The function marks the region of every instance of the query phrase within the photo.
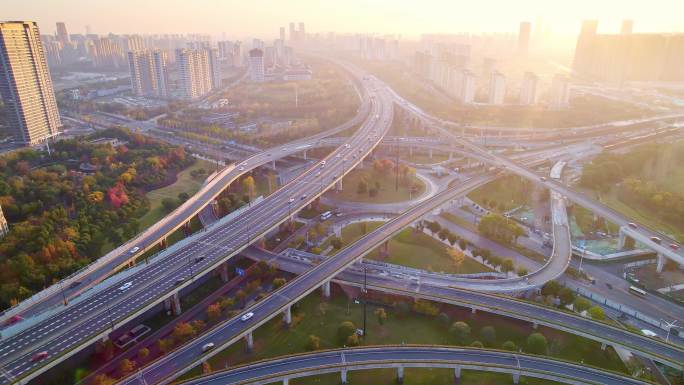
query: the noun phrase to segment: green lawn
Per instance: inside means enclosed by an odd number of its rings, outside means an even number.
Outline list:
[[[251,353],[247,353],[243,342],[235,344],[208,360],[214,370],[251,361],[305,351],[309,335],[319,336],[321,349],[336,348],[341,346],[336,337],[337,328],[342,321],[351,321],[358,327],[362,326],[363,307],[339,295],[326,302],[321,299],[320,293],[316,292],[303,299],[293,309],[293,324],[289,329],[284,326],[280,317],[275,318],[256,330],[254,334],[254,348]],[[440,322],[437,318],[410,313],[402,316],[395,313],[391,307],[385,306],[389,318],[381,325],[373,313],[378,306],[370,304],[368,310],[366,345],[391,344],[423,344],[450,345],[454,342],[448,332],[448,326]],[[582,359],[587,364],[624,372],[626,369],[611,347],[602,352],[599,343],[539,326],[538,330],[548,338],[550,356],[578,362]],[[489,325],[496,329],[496,340],[493,347],[498,347],[509,339],[524,349],[527,336],[533,331],[529,323],[496,316],[482,312],[472,315],[469,309],[460,309],[444,305],[440,310],[448,314],[451,322],[459,320],[467,322],[472,327],[471,340],[477,340],[480,328]],[[450,373],[433,370],[406,370],[407,384],[428,384],[451,383],[443,379],[450,379]],[[357,372],[350,379],[358,379],[351,383],[370,384],[389,384],[393,376],[382,376],[383,371]],[[466,377],[464,372],[464,380],[473,381],[468,383],[487,384],[510,383],[510,377],[471,373]],[[336,376],[325,376],[320,379],[321,384],[335,384]],[[315,378],[308,378],[313,380],[296,383],[319,383]],[[320,303],[324,303],[324,313],[320,311]],[[189,375],[196,375],[200,372],[196,369]]]
[[[441,217],[453,223],[471,231],[478,232],[477,226],[473,223],[457,215],[444,211],[446,212],[439,213]]]
[[[446,251],[447,249],[445,245],[423,233],[415,233],[411,227],[403,230],[390,241],[389,248],[389,255],[386,257],[381,256],[377,248],[367,256],[367,258],[400,265],[432,271],[447,273],[464,274],[491,271],[489,268],[469,258],[465,258],[460,266],[456,266]]]
[[[167,214],[167,213],[161,205],[161,201],[165,198],[172,198],[177,199],[178,194],[185,192],[191,195],[198,191],[205,180],[194,179],[190,174],[193,170],[203,168],[209,172],[213,172],[215,168],[214,164],[203,160],[197,159],[194,164],[179,173],[175,182],[168,186],[148,192],[146,195],[150,202],[150,210],[144,216],[140,218],[140,228],[143,229],[149,227]]]
[[[429,154],[425,153],[418,153],[414,152],[413,156],[404,156],[401,158],[417,164],[433,164],[442,162],[448,160],[448,154],[443,154],[445,153],[435,151],[432,158],[429,157]]]
[[[531,200],[532,186],[529,182],[517,176],[510,175],[505,177],[497,179],[482,186],[468,194],[468,197],[480,205],[486,207],[491,207],[484,203],[494,202],[499,206],[503,206],[503,211],[509,210],[524,204],[530,204]]]
[[[353,170],[346,175],[343,180],[343,191],[339,193],[333,192],[328,193],[331,197],[345,201],[376,203],[385,203],[405,201],[420,196],[425,190],[425,186],[423,182],[415,176],[412,181],[418,186],[417,191],[411,194],[408,187],[400,182],[398,191],[396,190],[395,179],[395,175],[379,175],[369,167],[366,168]],[[364,178],[368,183],[370,188],[374,187],[376,180],[380,186],[378,194],[372,198],[368,193],[359,194],[357,190],[359,183]]]
[[[366,256],[370,259],[416,268],[449,273],[458,273],[462,274],[488,271],[492,271],[485,266],[467,257],[460,267],[456,267],[446,251],[446,246],[425,234],[419,233],[414,234],[412,227],[403,230],[390,241],[389,256],[381,257],[378,247]],[[366,222],[364,223],[354,223],[344,227],[342,231],[343,248],[355,242],[367,233],[372,231],[381,226],[384,222]]]

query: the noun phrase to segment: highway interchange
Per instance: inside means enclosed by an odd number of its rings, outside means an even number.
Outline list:
[[[374,84],[371,111],[358,133],[349,140],[349,147],[343,146],[326,157],[327,164],[322,169],[320,163],[230,223],[212,228],[130,278],[131,287],[125,291],[116,285],[72,306],[43,322],[3,341],[0,347],[0,364],[6,374],[3,380],[21,377],[25,381],[50,366],[30,360],[35,352],[47,351],[50,357],[67,356],[89,341],[95,341],[117,325],[124,323],[190,283],[200,273],[213,269],[217,264],[235,254],[266,232],[304,206],[340,178],[379,143],[389,126],[392,114],[391,99],[379,84]],[[226,325],[222,338],[228,345],[314,289],[328,278],[352,264],[372,247],[392,235],[384,230],[361,242],[344,250],[346,254],[312,270],[313,274],[303,274],[299,283],[286,285],[285,290],[261,302],[264,307],[257,309],[264,317],[254,317],[252,322]],[[168,377],[169,370],[180,373],[184,370],[177,367],[183,359],[174,353],[167,356],[171,363],[164,367],[154,365],[142,375],[149,381]],[[236,166],[240,173],[283,155],[270,152],[249,160]],[[413,210],[425,212],[448,201],[451,197],[440,196]],[[508,170],[523,173],[532,172],[502,158],[495,158],[495,163],[504,164]],[[218,177],[211,181],[208,190],[225,188],[226,179]],[[169,233],[168,229],[152,235],[149,247]],[[211,199],[195,199],[197,207],[191,209],[195,213]],[[399,229],[411,223],[405,217],[391,225]],[[184,353],[196,363],[198,353],[189,348]],[[296,145],[283,146],[282,151],[300,152]],[[565,186],[546,181],[547,186],[557,189]],[[191,216],[179,215],[181,226]],[[122,251],[127,260],[130,242]],[[471,186],[469,181],[458,187],[465,190]],[[475,148],[484,158],[492,155]],[[533,172],[529,177],[539,179]],[[232,175],[229,180],[234,180],[238,176]],[[205,258],[195,263],[197,257]],[[183,283],[176,284],[183,277]]]

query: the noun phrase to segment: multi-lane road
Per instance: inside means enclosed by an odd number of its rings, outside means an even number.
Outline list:
[[[0,384],[21,379],[27,381],[60,362],[89,344],[107,335],[112,329],[133,319],[188,286],[202,275],[210,271],[286,220],[292,214],[303,208],[339,180],[375,148],[385,134],[391,123],[392,115],[392,100],[368,79],[367,84],[371,104],[370,113],[359,129],[347,142],[293,181],[229,222],[215,226],[186,240],[184,244],[160,256],[158,262],[149,265],[125,279],[4,340],[0,346],[0,365],[3,369],[0,376]],[[235,167],[249,167],[249,162]]]
[[[575,384],[594,384],[610,385],[649,384],[649,382],[601,369],[554,359],[519,353],[483,349],[431,346],[373,346],[367,347],[331,350],[293,355],[260,361],[217,372],[185,382],[186,385],[260,385],[302,377],[330,373],[341,372],[344,384],[347,371],[390,368],[396,369],[398,378],[403,379],[403,369],[417,367],[450,369],[460,377],[460,370],[492,371],[502,373],[509,373],[515,378],[526,376],[564,383]]]

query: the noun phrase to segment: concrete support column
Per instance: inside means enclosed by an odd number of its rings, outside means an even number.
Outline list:
[[[322,288],[323,296],[326,298],[330,298],[331,294],[331,282],[328,280],[324,282],[321,288]]]
[[[176,292],[172,295],[171,299],[172,303],[172,310],[174,315],[178,315],[182,312],[180,300],[178,292]]]
[[[607,346],[606,343],[601,343],[601,350],[603,351],[605,350]]]
[[[380,247],[380,255],[385,257],[389,255],[389,240],[384,242],[383,242]]]
[[[228,282],[229,278],[228,272],[228,268],[227,263],[224,262],[218,267],[220,275],[221,281],[225,283],[226,282]]]
[[[283,385],[289,385],[289,380],[288,378],[284,378],[283,381]]]
[[[533,329],[536,330],[537,330],[538,326],[537,322],[533,322],[532,325]]]
[[[272,160],[272,162],[271,166],[273,170],[276,170],[275,160]]]
[[[512,376],[513,382],[515,385],[519,384],[520,376],[520,374],[518,373],[513,373]]]
[[[283,319],[284,323],[288,326],[291,325],[292,321],[291,308],[291,306],[287,306],[283,314]]]
[[[304,160],[305,160],[309,159],[307,157],[307,151],[305,150],[303,154]]]
[[[347,383],[347,371],[343,369],[341,372],[341,379],[342,385],[346,385]]]
[[[192,233],[190,223],[189,221],[184,223],[183,228],[184,234],[186,237],[191,235]]]
[[[661,273],[663,270],[666,260],[666,259],[664,255],[660,253],[658,253],[657,258],[657,262],[656,271],[657,273]]]
[[[404,368],[403,366],[399,366],[397,369],[397,382],[400,384],[402,384],[404,380]]]
[[[250,332],[245,336],[245,339],[247,347],[247,351],[249,351],[251,352],[253,348],[253,334],[254,333]]]
[[[456,384],[460,383],[461,373],[461,367],[457,366],[455,367],[454,368],[454,380]]]
[[[341,233],[342,227],[340,226],[336,226],[334,229],[334,233],[336,237],[341,238],[342,236],[342,231]]]
[[[619,250],[620,250],[624,249],[625,245],[625,240],[626,236],[624,232],[622,227],[620,227],[619,232],[618,244],[617,246]]]
[[[472,307],[474,308],[471,308],[471,314],[476,314],[476,308]]]
[[[340,192],[343,190],[342,179],[339,179],[336,184],[336,189],[339,193]]]

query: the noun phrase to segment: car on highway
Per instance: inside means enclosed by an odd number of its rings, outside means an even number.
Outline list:
[[[680,246],[674,243],[670,243],[669,246],[672,250],[677,250],[681,247]]]
[[[540,180],[543,182],[544,182],[548,179],[547,178],[543,176],[539,178],[541,179]]]
[[[76,282],[72,282],[69,286],[69,289],[73,289],[79,286],[82,283],[79,281],[74,281]]]
[[[23,318],[19,315],[15,315],[7,319],[3,324],[3,326],[10,326],[19,322],[23,320]]]
[[[124,291],[128,289],[133,286],[133,283],[129,281],[120,286],[119,289],[120,291]]]
[[[350,148],[352,146],[348,143],[346,143],[345,146],[346,148]]]
[[[637,229],[638,227],[636,223],[630,222],[629,221],[628,226],[634,229]]]
[[[174,282],[174,286],[177,286],[183,283],[184,281],[185,283],[185,278],[179,278]]]
[[[240,171],[244,171],[244,166],[243,168],[242,166],[237,169]]]
[[[240,319],[243,323],[244,322],[248,320],[254,316],[254,314],[253,312],[249,312],[240,317]]]
[[[302,200],[306,199],[308,195],[307,194],[303,194],[300,198],[300,200]]]
[[[322,161],[321,162],[321,166],[324,166],[326,163],[326,161],[324,160]]]
[[[293,203],[295,199],[294,198],[290,198],[288,201],[288,203]]]
[[[37,353],[32,356],[31,361],[37,362],[35,361],[40,361],[48,357],[48,352],[46,351],[42,351]]]
[[[203,256],[199,256],[201,257],[197,257],[194,259],[195,263],[198,263],[204,260],[206,258]]]
[[[651,235],[650,240],[658,244],[660,244],[662,242],[661,238],[660,238],[656,236],[652,236]]]
[[[202,347],[202,351],[205,352],[206,352],[215,348],[215,344],[212,342],[211,342],[204,344]]]
[[[141,247],[136,246],[134,247],[130,250],[129,251],[130,254],[134,254],[141,249],[139,248]]]

